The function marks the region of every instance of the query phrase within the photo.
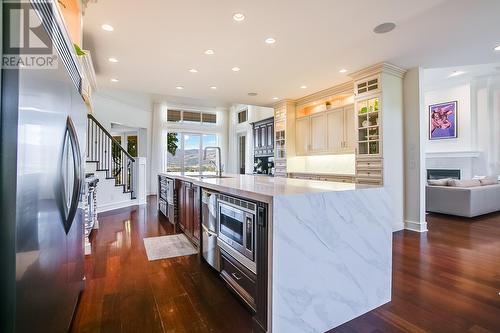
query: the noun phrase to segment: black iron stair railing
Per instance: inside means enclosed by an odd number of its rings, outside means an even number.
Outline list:
[[[123,193],[131,193],[131,198],[135,200],[134,167],[135,160],[107,130],[99,123],[97,119],[88,113],[87,130],[87,162],[92,162],[97,163],[97,171],[106,171],[106,178],[111,179],[115,179],[115,186],[123,186]]]

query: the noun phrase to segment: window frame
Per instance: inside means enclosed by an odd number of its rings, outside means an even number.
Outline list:
[[[218,123],[218,116],[216,111],[211,112],[211,111],[188,110],[178,109],[174,109],[174,108],[170,110],[167,109],[167,123],[174,124],[182,124],[195,125],[216,126]],[[185,121],[184,118],[184,112],[194,113],[198,113],[200,117],[200,121],[199,122],[193,121]],[[168,118],[168,113],[169,111],[173,111],[180,112],[180,116],[179,121],[169,121]],[[204,115],[208,115],[215,116],[215,122],[207,122],[203,121]]]
[[[215,136],[216,146],[219,146],[220,142],[220,136],[218,133],[208,132],[187,131],[179,130],[180,131],[172,130],[167,130],[167,138],[169,133],[176,133],[180,137],[179,141],[179,145],[177,151],[180,161],[180,171],[182,174],[186,174],[185,165],[185,136],[195,135],[200,137],[198,147],[199,147],[198,160],[199,173],[208,174],[212,174],[208,171],[203,171],[203,151],[204,149],[203,136],[207,135],[211,135]],[[167,149],[165,149],[165,164],[164,168],[168,173],[169,159],[169,153]],[[176,172],[175,170],[171,172]]]

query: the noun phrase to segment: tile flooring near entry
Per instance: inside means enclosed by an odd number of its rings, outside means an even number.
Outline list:
[[[163,216],[157,216],[155,197],[149,197],[147,206],[127,208],[100,214],[100,229],[92,238],[92,255],[86,258],[86,288],[82,295],[72,328],[73,332],[220,332],[242,333],[251,332],[251,314],[229,291],[215,273],[196,255],[148,261],[143,241],[144,238],[173,234],[173,229]],[[468,220],[438,215],[428,215],[429,232],[422,234],[406,231],[395,233],[393,247],[393,289],[391,302],[343,325],[329,332],[471,332],[475,333],[500,332],[500,213],[473,219],[472,223]]]

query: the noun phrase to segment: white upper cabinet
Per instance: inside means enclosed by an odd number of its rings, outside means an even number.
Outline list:
[[[296,131],[295,135],[296,143],[296,151],[297,155],[304,155],[308,153],[310,144],[310,117],[304,117],[296,120]]]
[[[296,120],[296,143],[297,155],[337,153],[353,153],[356,145],[356,136],[354,113],[354,108],[352,104],[347,106],[324,112],[319,112],[312,115],[301,117]]]
[[[311,140],[310,145],[310,151],[314,153],[323,152],[327,150],[327,132],[326,113],[321,113],[310,116],[310,136]]]
[[[344,143],[344,112],[342,108],[338,110],[332,111],[327,113],[328,143],[328,149],[332,151],[339,151],[343,149]]]
[[[355,118],[354,105],[344,107],[344,122],[345,144],[345,148],[351,151],[354,151],[357,143],[356,136]]]

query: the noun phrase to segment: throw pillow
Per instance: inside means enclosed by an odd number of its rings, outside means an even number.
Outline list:
[[[450,179],[451,178],[446,178],[442,179],[429,179],[428,181],[428,185],[435,186],[447,186]]]
[[[481,184],[480,180],[463,180],[451,179],[453,180],[449,180],[448,185],[452,187],[470,187],[481,186]]]
[[[481,185],[493,185],[498,183],[498,180],[492,177],[488,177],[484,179],[481,179],[480,181]]]

